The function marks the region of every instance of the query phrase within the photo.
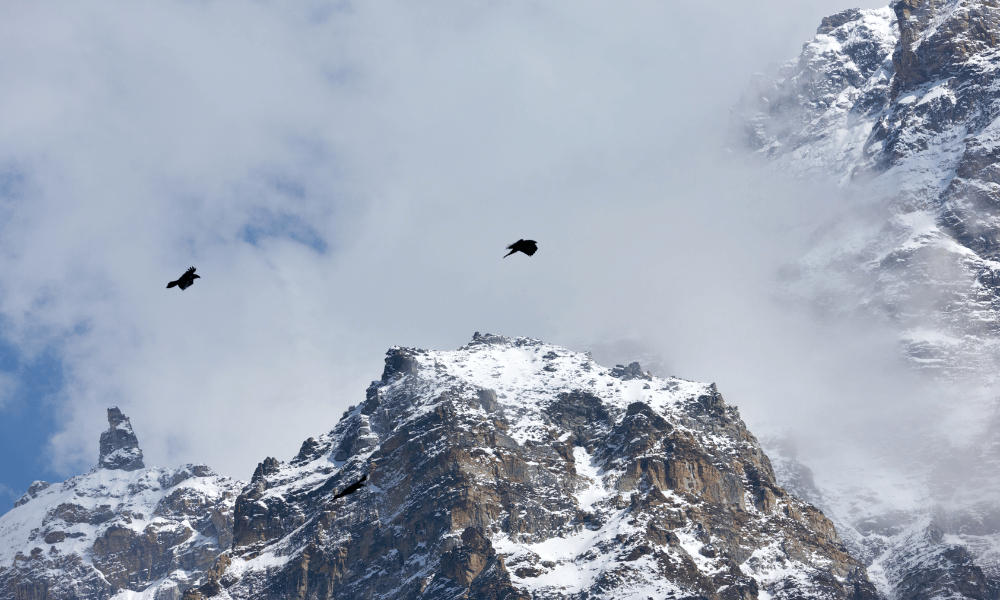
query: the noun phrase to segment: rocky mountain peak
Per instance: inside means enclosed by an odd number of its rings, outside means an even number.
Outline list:
[[[129,421],[117,408],[108,410],[110,428],[102,436],[102,467],[58,485],[38,482],[18,507],[0,518],[0,600],[193,600],[352,599],[504,600],[604,598],[703,598],[711,600],[791,599],[876,600],[864,566],[848,555],[832,524],[815,508],[778,487],[771,464],[733,406],[726,404],[715,385],[653,376],[636,363],[606,369],[589,356],[537,340],[486,335],[452,352],[397,347],[388,351],[382,378],[369,386],[360,405],[350,407],[331,432],[306,439],[292,461],[264,458],[248,484],[219,477],[203,465],[126,469],[142,459]]]
[[[533,339],[476,334],[469,344],[451,352],[398,347],[388,350],[381,379],[370,385],[361,404],[350,407],[332,432],[307,439],[290,463],[266,459],[235,503],[233,545],[222,567],[188,596],[242,598],[464,598],[703,597],[718,600],[797,596],[872,600],[875,593],[862,565],[847,555],[833,527],[818,510],[788,495],[775,482],[771,465],[733,407],[725,403],[714,385],[653,377],[636,363],[605,368],[586,355]]]
[[[128,418],[117,407],[108,408],[108,415],[109,429],[101,433],[100,441],[100,451],[98,468],[117,470],[132,471],[145,468],[142,451],[139,447],[138,441]]]

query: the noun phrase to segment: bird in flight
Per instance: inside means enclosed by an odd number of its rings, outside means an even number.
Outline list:
[[[201,277],[195,273],[196,269],[192,266],[178,279],[169,283],[166,287],[171,288],[177,285],[182,291],[193,284],[195,279]]]
[[[531,257],[537,250],[537,243],[533,240],[528,240],[520,239],[506,248],[512,251],[503,257],[504,259],[514,253],[519,251]]]
[[[364,486],[364,483],[367,478],[367,474],[365,474],[359,481],[346,488],[342,491],[334,496],[334,500],[353,493],[360,489],[360,488]]]

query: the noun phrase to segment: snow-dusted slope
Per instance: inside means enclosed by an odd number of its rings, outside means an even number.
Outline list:
[[[607,370],[588,356],[535,340],[476,334],[471,344],[450,352],[395,348],[388,353],[382,379],[372,384],[363,403],[351,409],[331,433],[307,440],[291,463],[266,459],[235,504],[234,545],[191,596],[234,598],[636,598],[875,598],[863,566],[847,555],[831,523],[817,510],[777,487],[768,460],[733,408],[725,404],[714,385],[648,376],[636,364]],[[337,494],[367,476],[359,491],[337,498]]]
[[[853,552],[865,561],[883,593],[890,598],[995,597],[1000,591],[1000,495],[993,480],[997,465],[995,383],[1000,361],[1000,94],[1000,7],[990,0],[898,0],[882,10],[847,10],[826,19],[798,58],[757,77],[734,110],[737,140],[776,174],[827,182],[841,191],[845,204],[856,207],[828,225],[796,268],[784,269],[786,289],[833,317],[873,316],[898,332],[902,354],[913,368],[950,385],[950,412],[965,422],[963,432],[943,421],[908,433],[924,443],[923,455],[900,460],[899,456],[868,456],[862,465],[841,458],[836,466],[851,465],[849,471],[825,470],[832,463],[819,456],[799,457],[815,467],[815,486],[804,486],[803,465],[789,457],[776,462],[780,481],[809,496],[832,517]]]
[[[0,599],[86,599],[109,598],[115,593],[156,588],[161,599],[176,598],[207,569],[231,542],[233,502],[244,484],[215,474],[206,465],[186,465],[176,469],[143,468],[139,447],[126,418],[116,409],[109,409],[110,428],[102,435],[100,464],[89,473],[55,484],[36,482],[12,510],[0,517]]]

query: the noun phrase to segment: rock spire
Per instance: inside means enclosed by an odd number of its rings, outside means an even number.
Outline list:
[[[99,468],[132,471],[145,468],[143,461],[143,455],[128,418],[116,407],[108,408],[108,415],[109,429],[102,433],[100,439],[100,447]]]

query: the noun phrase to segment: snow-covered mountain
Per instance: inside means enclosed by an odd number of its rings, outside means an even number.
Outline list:
[[[659,379],[642,372],[637,364],[603,369],[588,356],[534,340],[477,334],[469,345],[450,352],[395,348],[388,353],[383,377],[369,387],[365,401],[350,410],[332,432],[306,441],[292,462],[264,461],[236,503],[233,549],[219,562],[226,567],[199,588],[202,595],[235,598],[643,598],[747,598],[784,597],[875,598],[863,567],[846,553],[830,522],[817,510],[777,487],[768,460],[733,408],[725,404],[714,386],[675,379]],[[338,498],[337,494],[366,476],[360,491]]]
[[[109,429],[101,434],[99,464],[88,473],[57,484],[36,481],[10,511],[0,517],[0,598],[6,600],[105,599],[122,590],[155,590],[158,600],[176,599],[212,567],[220,553],[232,544],[233,503],[245,483],[216,475],[206,465],[187,465],[175,469],[145,468],[138,442],[128,419],[116,407],[108,410]]]
[[[778,487],[769,460],[734,408],[724,402],[714,385],[652,376],[635,364],[605,369],[588,356],[535,340],[476,334],[469,344],[452,352],[392,348],[381,379],[372,383],[362,404],[350,408],[331,432],[307,440],[289,463],[267,457],[235,499],[232,492],[239,483],[199,473],[192,466],[178,470],[100,468],[58,486],[35,485],[22,504],[0,519],[4,548],[0,598],[176,598],[182,589],[184,598],[432,598],[518,599],[537,598],[710,598],[714,599],[815,598],[876,600],[864,566],[849,555],[830,521],[819,510]],[[154,550],[170,560],[148,561]],[[114,568],[103,568],[108,554],[116,560]]]
[[[806,468],[792,452],[772,452],[780,482],[826,510],[854,554],[866,563],[881,592],[889,598],[995,598],[1000,592],[1000,497],[996,482],[998,421],[994,388],[1000,360],[1000,125],[1000,7],[991,0],[899,0],[882,10],[847,10],[825,19],[799,57],[755,77],[733,112],[734,140],[777,174],[828,183],[840,191],[846,209],[818,235],[811,251],[794,267],[781,270],[786,289],[833,319],[868,315],[898,332],[902,357],[948,395],[952,414],[967,414],[963,440],[954,443],[947,425],[933,423],[892,433],[918,439],[925,450],[904,464],[889,450],[841,472]]]

